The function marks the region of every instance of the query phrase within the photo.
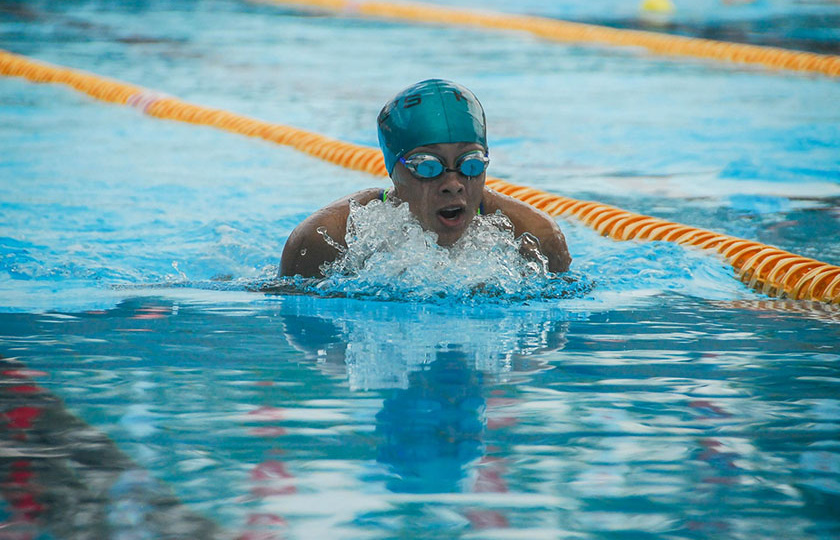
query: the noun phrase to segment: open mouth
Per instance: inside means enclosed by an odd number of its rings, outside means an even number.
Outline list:
[[[446,225],[452,226],[460,224],[465,211],[464,206],[452,206],[441,209],[438,212],[439,219]]]

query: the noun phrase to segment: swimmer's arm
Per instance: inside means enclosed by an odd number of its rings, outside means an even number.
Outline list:
[[[334,216],[327,213],[322,209],[310,216],[295,228],[289,237],[283,250],[281,262],[281,275],[286,276],[301,275],[305,277],[317,277],[321,276],[320,266],[325,262],[335,260],[339,253],[337,249],[326,242],[318,229],[323,228],[330,237],[340,244],[344,245],[344,232]]]
[[[349,202],[352,198],[363,205],[378,197],[379,190],[374,188],[358,192],[334,202],[312,214],[299,224],[290,235],[286,243],[282,254],[280,274],[284,276],[322,277],[320,266],[326,262],[333,262],[338,256],[340,251],[327,242],[318,230],[322,228],[329,237],[341,246],[346,247],[345,239],[347,221],[350,207]]]
[[[547,214],[528,204],[508,196],[486,188],[484,200],[487,213],[491,213],[500,210],[510,219],[514,226],[514,234],[518,237],[526,233],[532,235],[538,243],[538,249],[548,260],[548,270],[557,273],[568,271],[572,260],[564,236],[557,222]]]

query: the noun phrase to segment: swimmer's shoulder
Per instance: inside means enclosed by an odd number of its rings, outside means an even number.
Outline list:
[[[361,205],[365,205],[377,198],[381,198],[382,194],[382,189],[378,188],[368,188],[345,196],[316,211],[299,225],[299,227],[309,228],[322,226],[326,226],[329,231],[335,228],[343,230],[345,229],[350,210],[350,201],[353,200]]]
[[[509,218],[514,226],[514,232],[517,237],[528,232],[540,241],[540,251],[549,259],[549,270],[553,272],[565,272],[571,264],[571,259],[566,242],[565,237],[556,221],[546,213],[529,204],[486,187],[483,200],[486,214],[491,214],[499,210]]]
[[[508,217],[515,226],[517,235],[527,232],[534,232],[527,229],[537,226],[555,228],[559,229],[556,223],[549,215],[533,206],[513,197],[498,192],[489,188],[485,188],[483,203],[486,215],[492,214],[499,210]]]
[[[350,201],[354,200],[363,206],[371,201],[381,197],[382,190],[378,188],[368,188],[343,197],[314,212],[298,225],[290,235],[285,245],[281,260],[281,274],[289,276],[300,274],[306,277],[321,276],[320,267],[324,262],[333,261],[339,254],[338,250],[324,239],[324,233],[341,246],[345,246],[346,225],[350,210]]]

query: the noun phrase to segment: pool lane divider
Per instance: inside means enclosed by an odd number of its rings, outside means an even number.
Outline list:
[[[420,3],[402,2],[397,3],[356,0],[258,0],[261,2],[311,8],[348,15],[391,20],[528,33],[546,40],[569,43],[622,47],[639,47],[660,55],[691,57],[742,64],[751,64],[776,69],[813,72],[834,77],[840,76],[840,56],[814,53],[781,48],[720,41],[639,30],[615,28],[542,17],[455,8]]]
[[[487,186],[497,191],[528,203],[552,216],[577,219],[605,236],[618,240],[666,241],[695,247],[722,255],[734,269],[738,278],[755,290],[772,297],[812,300],[840,304],[840,268],[763,244],[623,210],[612,206],[560,196],[532,188],[509,183],[497,178],[487,177]],[[134,107],[146,114],[158,118],[209,126],[291,147],[328,162],[381,177],[388,177],[379,149],[352,144],[293,127],[269,123],[222,110],[203,107],[140,87],[77,70],[36,61],[0,49],[0,74],[24,78],[32,82],[64,84],[102,101]]]

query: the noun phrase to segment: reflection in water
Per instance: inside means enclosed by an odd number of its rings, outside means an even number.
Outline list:
[[[501,378],[512,372],[529,372],[545,368],[545,361],[540,358],[541,353],[564,348],[569,319],[586,317],[557,308],[521,306],[517,308],[493,306],[436,305],[323,299],[299,296],[285,298],[281,315],[287,341],[316,362],[326,371],[335,374],[346,374],[352,389],[361,390],[409,387],[410,375],[437,360],[442,351],[457,351],[466,367]]]
[[[376,460],[387,467],[385,486],[392,493],[425,494],[506,492],[505,459],[487,455],[485,431],[517,424],[516,417],[500,416],[490,425],[485,413],[489,403],[513,404],[508,400],[489,397],[486,382],[500,382],[513,374],[546,369],[539,354],[565,347],[569,313],[558,309],[508,309],[476,308],[383,303],[366,303],[363,310],[353,310],[353,302],[338,304],[344,308],[332,312],[323,300],[295,296],[284,303],[283,323],[288,342],[315,360],[324,370],[333,374],[345,371],[352,390],[379,389],[385,396],[380,410],[375,414],[375,432],[378,442]],[[504,512],[481,507],[460,507],[461,517],[475,529],[506,528],[510,522]]]
[[[668,298],[667,305],[575,315],[555,306],[450,306],[303,297],[250,297],[245,301],[200,303],[191,290],[178,299],[136,298],[104,311],[68,314],[0,314],[0,353],[11,358],[0,369],[0,491],[0,531],[20,533],[117,537],[130,525],[137,538],[194,527],[188,538],[219,537],[218,527],[195,515],[202,513],[243,538],[370,536],[427,537],[441,531],[487,538],[507,527],[525,538],[568,530],[572,535],[629,537],[657,534],[683,538],[734,535],[760,538],[783,525],[798,538],[835,538],[838,477],[837,325],[770,307],[753,313],[701,301]]]
[[[60,538],[107,538],[141,540],[165,537],[184,538],[223,538],[222,533],[214,523],[195,514],[181,504],[166,487],[122,453],[108,437],[68,412],[60,400],[30,379],[47,374],[27,369],[20,363],[0,358],[0,491],[8,503],[9,515],[0,525],[0,538],[36,538],[41,529],[47,529]]]
[[[376,432],[381,438],[377,459],[391,467],[394,476],[388,481],[388,488],[394,492],[441,493],[461,491],[465,465],[483,456],[482,437],[486,422],[484,415],[485,400],[482,394],[482,374],[469,367],[464,354],[458,351],[442,351],[426,369],[410,373],[408,388],[397,390],[384,401],[382,409],[376,416]]]

